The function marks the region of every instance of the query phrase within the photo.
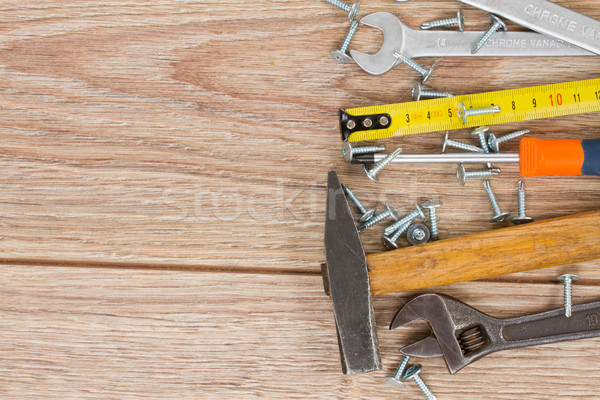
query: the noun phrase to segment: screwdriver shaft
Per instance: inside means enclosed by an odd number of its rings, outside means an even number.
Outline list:
[[[483,154],[469,153],[457,153],[455,154],[399,154],[390,162],[393,164],[416,163],[503,163],[519,163],[520,158],[518,153]],[[371,154],[363,156],[358,156],[352,161],[358,163],[376,163],[386,157],[386,154]]]

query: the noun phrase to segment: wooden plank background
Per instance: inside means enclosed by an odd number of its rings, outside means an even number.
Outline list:
[[[491,211],[480,184],[457,185],[453,166],[405,166],[386,169],[379,184],[370,183],[359,168],[342,162],[337,109],[409,100],[416,74],[402,65],[382,76],[370,76],[353,64],[338,64],[327,53],[339,46],[349,24],[344,13],[323,1],[57,1],[5,0],[0,3],[0,204],[0,295],[0,394],[3,399],[284,398],[388,399],[421,397],[414,384],[401,392],[384,383],[401,359],[397,349],[426,335],[426,327],[414,325],[391,332],[386,329],[396,310],[409,298],[426,290],[377,297],[374,301],[385,370],[361,376],[342,376],[330,300],[323,294],[318,265],[324,260],[322,241],[327,170],[334,168],[368,205],[390,201],[405,211],[415,202],[437,197],[446,203],[440,211],[440,237],[451,237],[502,227],[488,222]],[[450,377],[442,360],[423,360],[425,379],[440,399],[596,398],[600,387],[594,379],[600,366],[600,338],[497,353]],[[599,57],[524,59],[419,59],[423,65],[437,65],[430,86],[460,94],[600,77]],[[561,306],[563,289],[554,279],[561,272],[576,272],[583,278],[575,287],[575,303],[599,298],[600,278],[596,262],[590,262],[433,289],[455,296],[495,316],[507,317]],[[588,177],[527,179],[528,213],[537,220],[595,209],[600,205],[600,180]],[[598,113],[495,127],[498,134],[527,126],[534,136],[553,138],[598,138]],[[387,0],[364,0],[359,16],[378,11],[391,11],[415,28],[423,21],[454,15],[458,2],[434,0],[399,3]],[[517,166],[507,165],[493,185],[502,208],[516,212]],[[437,133],[384,141],[391,147],[401,145],[406,153],[439,152],[442,137]],[[350,48],[375,52],[381,41],[381,33],[361,26]],[[555,1],[598,19],[600,12],[594,0]],[[486,29],[489,20],[484,12],[464,6],[468,29]],[[378,228],[363,234],[366,252],[382,251]],[[471,141],[466,131],[455,135]],[[504,147],[514,152],[516,142]]]

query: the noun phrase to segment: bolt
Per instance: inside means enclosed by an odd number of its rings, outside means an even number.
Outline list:
[[[405,63],[405,64],[413,69],[423,76],[423,80],[422,83],[425,83],[427,81],[434,69],[433,65],[429,70],[421,66],[409,57],[402,53],[395,51],[394,56]]]
[[[403,233],[407,231],[410,226],[411,222],[407,222],[406,224],[402,225],[399,229],[395,231],[391,237],[389,236],[383,235],[381,238],[382,242],[387,249],[390,250],[398,249],[399,247],[397,243],[397,241]]]
[[[386,219],[390,217],[397,221],[398,217],[397,209],[390,203],[386,201],[386,210],[381,213],[376,215],[370,219],[364,222],[356,228],[360,232],[361,232]]]
[[[339,0],[324,0],[331,4],[349,13],[348,17],[349,21],[351,21],[355,18],[359,11],[360,5],[360,1],[357,1],[351,6]]]
[[[442,153],[446,153],[445,152],[447,146],[471,152],[477,153],[481,153],[485,152],[479,147],[469,144],[455,140],[449,139],[449,133],[447,130],[444,140],[442,149]]]
[[[402,381],[402,377],[404,373],[410,359],[410,356],[404,356],[394,375],[385,378],[388,383],[394,387],[399,388],[404,388],[405,386]]]
[[[450,18],[432,21],[430,22],[426,22],[421,25],[421,29],[426,30],[434,28],[450,26],[458,25],[459,31],[464,32],[464,17],[462,13],[461,9],[458,9],[456,18]]]
[[[417,245],[424,244],[428,242],[430,238],[430,232],[426,225],[419,223],[417,223],[410,226],[407,232],[407,239],[412,246]]]
[[[493,133],[489,133],[488,141],[487,142],[490,150],[496,153],[500,152],[499,151],[499,144],[514,139],[530,132],[530,130],[526,129],[524,130],[520,130],[510,133],[499,138],[496,137]]]
[[[372,181],[377,183],[378,179],[377,174],[384,168],[393,161],[392,160],[403,150],[400,148],[398,148],[383,159],[374,165],[374,167],[370,169],[367,169],[366,164],[363,164],[363,168],[366,174]]]
[[[342,151],[345,161],[349,162],[353,161],[354,156],[362,154],[376,153],[377,152],[385,151],[385,146],[379,145],[381,146],[366,146],[352,147],[351,143],[346,141],[343,145]]]
[[[512,222],[516,224],[523,224],[533,222],[534,220],[533,218],[526,216],[526,212],[525,193],[524,185],[522,181],[518,181],[518,216],[512,219]]]
[[[349,198],[359,211],[362,214],[359,220],[360,224],[370,219],[375,215],[376,209],[374,208],[367,210],[360,201],[354,193],[344,184],[342,184],[342,188],[343,188],[348,198]]]
[[[436,400],[436,398],[420,377],[419,374],[422,368],[421,364],[417,364],[409,367],[406,371],[403,377],[406,380],[413,379],[414,381],[421,390],[428,400]]]
[[[506,32],[507,28],[506,26],[496,15],[489,15],[492,22],[491,26],[475,44],[470,52],[473,54],[477,53],[481,49],[494,33],[501,29]]]
[[[495,214],[490,220],[490,222],[501,222],[505,220],[510,214],[509,212],[502,213],[499,207],[491,188],[490,184],[488,180],[484,180],[483,184]]]
[[[497,168],[482,170],[466,171],[463,163],[459,163],[457,170],[457,179],[461,186],[465,185],[467,180],[471,178],[484,178],[493,176],[498,175],[501,171]]]
[[[564,282],[564,299],[565,317],[570,318],[572,314],[572,282],[579,280],[579,276],[574,274],[564,274],[557,277],[557,280]]]
[[[340,49],[335,49],[330,51],[330,55],[339,62],[344,63],[349,63],[352,59],[346,52],[353,37],[359,25],[358,21],[352,21],[352,22],[341,46]]]
[[[437,213],[436,209],[444,204],[440,201],[436,200],[430,200],[420,205],[425,208],[429,210],[431,238],[432,241],[436,241],[439,237],[437,221]]]
[[[442,92],[425,89],[422,88],[422,84],[420,82],[416,82],[412,90],[412,97],[414,101],[418,101],[422,98],[442,98],[453,97],[454,95],[446,92]]]
[[[466,109],[466,106],[462,102],[458,104],[457,109],[458,118],[462,121],[463,125],[465,125],[467,121],[468,117],[475,116],[499,113],[501,110],[499,106],[494,106],[489,108],[473,109]]]
[[[421,219],[425,219],[425,215],[421,207],[416,203],[414,203],[415,211],[405,216],[393,224],[385,228],[384,233],[386,235],[390,235],[405,224],[408,223],[412,223],[416,218],[420,217]]]

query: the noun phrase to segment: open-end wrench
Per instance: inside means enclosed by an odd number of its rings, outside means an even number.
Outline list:
[[[563,42],[538,33],[530,32],[504,32],[498,33],[476,54],[471,54],[471,47],[481,36],[484,32],[470,31],[423,31],[411,29],[392,14],[387,12],[378,12],[363,17],[360,22],[365,25],[380,29],[383,33],[383,45],[376,54],[371,55],[353,50],[349,51],[352,57],[360,67],[371,74],[378,75],[385,73],[398,64],[398,59],[393,53],[398,52],[413,58],[421,57],[478,56],[590,56],[594,54]]]
[[[573,306],[571,317],[566,317],[563,308],[519,317],[502,319],[494,318],[475,309],[449,296],[434,294],[424,294],[409,301],[396,315],[389,329],[394,329],[418,319],[426,320],[431,326],[434,335],[400,349],[406,355],[421,357],[432,357],[443,356],[450,372],[454,374],[467,365],[491,353],[508,349],[600,336],[600,301],[592,302]]]

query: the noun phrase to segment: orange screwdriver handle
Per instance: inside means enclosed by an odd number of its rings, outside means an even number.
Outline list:
[[[600,139],[580,140],[558,140],[529,138],[525,138],[520,141],[520,172],[522,176],[527,177],[555,175],[600,175]]]

